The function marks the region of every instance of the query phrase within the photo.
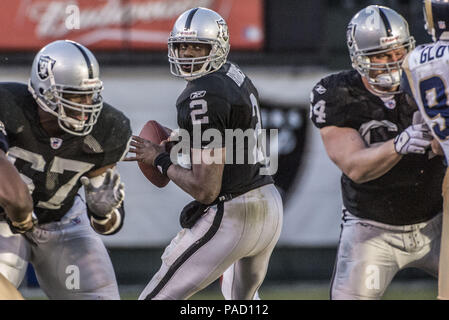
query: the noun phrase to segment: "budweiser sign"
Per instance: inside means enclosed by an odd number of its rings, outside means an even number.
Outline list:
[[[19,1],[2,1],[2,9],[0,13],[0,48],[19,49],[37,49],[51,41],[59,39],[70,39],[94,48],[112,49],[133,48],[156,49],[166,49],[166,43],[172,27],[177,17],[183,12],[191,8],[200,6],[209,8],[220,13],[229,25],[232,48],[253,49],[261,48],[263,43],[263,25],[262,0],[112,0],[21,0]]]
[[[158,1],[132,2],[117,0],[110,0],[101,5],[89,2],[91,6],[79,7],[79,24],[82,30],[111,27],[119,27],[123,25],[130,25],[145,22],[147,23],[155,21],[176,19],[180,14],[190,8],[198,6],[209,7],[213,4],[213,0],[189,0],[167,1],[162,0]],[[72,1],[51,1],[49,2],[37,2],[30,5],[27,11],[27,15],[31,21],[36,22],[36,34],[40,37],[63,37],[73,30],[66,28],[66,22],[68,15],[77,13],[67,13],[67,9],[70,5],[74,5],[78,7],[77,3]]]

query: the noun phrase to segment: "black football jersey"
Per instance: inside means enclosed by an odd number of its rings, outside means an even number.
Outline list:
[[[255,150],[248,144],[248,140],[242,140],[244,144],[234,139],[231,148],[226,141],[226,135],[239,129],[243,132],[248,129],[262,129],[260,115],[258,93],[251,81],[236,65],[228,62],[217,71],[189,82],[177,101],[177,117],[179,128],[187,131],[190,135],[192,148],[210,148],[226,146],[226,162],[223,173],[221,193],[243,193],[273,182],[271,175],[262,175],[260,169],[264,166],[262,157],[251,156],[255,154],[261,155],[262,150]],[[221,137],[221,142],[214,139],[194,139],[195,131],[202,135],[209,129],[215,129]],[[232,149],[232,157],[229,150]]]
[[[81,186],[80,177],[91,171],[113,164],[119,161],[125,153],[131,134],[129,119],[119,111],[105,103],[99,117],[90,134],[86,136],[77,136],[65,133],[58,137],[50,137],[39,123],[38,109],[39,107],[25,85],[17,83],[0,83],[0,119],[5,125],[9,147],[8,155],[14,160],[14,164],[26,181],[32,191],[35,213],[38,218],[39,223],[43,223],[60,220],[73,204],[76,195]]]
[[[341,180],[343,204],[351,213],[357,216],[393,225],[405,225],[417,223],[430,219],[442,210],[442,202],[441,189],[445,168],[442,157],[430,157],[429,152],[424,155],[412,154],[405,155],[392,169],[382,176],[374,180],[360,184],[355,183],[343,173]],[[393,100],[385,101],[370,92],[365,88],[357,71],[353,70],[331,75],[323,79],[314,87],[311,98],[311,104],[310,117],[316,127],[321,128],[328,126],[347,127],[357,130],[364,140],[367,146],[372,146],[394,138],[401,132],[412,124],[413,114],[417,109],[409,105],[404,94],[395,95]]]

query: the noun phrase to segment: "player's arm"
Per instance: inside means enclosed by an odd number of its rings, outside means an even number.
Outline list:
[[[385,174],[398,163],[404,154],[413,153],[424,154],[431,143],[432,137],[425,125],[420,124],[410,126],[395,138],[387,141],[375,147],[367,147],[359,133],[355,129],[343,127],[329,126],[320,129],[321,136],[326,150],[331,160],[352,180],[357,183],[364,183],[378,178]]]
[[[342,128],[334,126],[329,126],[320,129],[321,136],[326,150],[331,160],[353,181],[357,183],[362,183],[379,178],[387,172],[399,162],[402,156],[395,151],[394,142],[392,139],[376,147],[368,148],[360,135],[355,129],[349,128]]]
[[[163,174],[168,176],[172,181],[196,200],[204,204],[209,204],[217,198],[220,192],[226,152],[224,147],[220,148],[206,149],[197,148],[191,149],[192,155],[192,164],[191,169],[187,169],[173,163],[170,159],[170,155],[166,150],[166,141],[158,145],[150,141],[137,136],[133,136],[132,147],[129,151],[136,155],[125,158],[125,161],[139,161],[152,166],[161,168]]]
[[[171,165],[167,171],[167,176],[177,185],[186,192],[190,194],[194,199],[204,204],[210,204],[217,198],[220,192],[221,188],[223,172],[225,160],[225,148],[218,148],[214,149],[192,149],[192,159],[202,159],[198,164],[192,163],[191,171],[178,165]],[[211,160],[217,160],[216,163]]]
[[[81,183],[84,185],[86,201],[91,224],[95,231],[104,235],[111,235],[117,233],[121,228],[123,224],[125,214],[123,205],[124,195],[124,184],[120,182],[120,176],[118,172],[114,170],[115,163],[90,172],[86,176],[81,178]]]
[[[10,222],[11,228],[15,228],[17,232],[25,232],[30,230],[34,227],[34,222],[32,217],[33,205],[33,201],[27,186],[23,181],[14,165],[8,160],[5,153],[8,149],[8,143],[3,123],[0,122],[2,129],[0,132],[0,181],[3,181],[0,185],[0,205],[4,210]]]

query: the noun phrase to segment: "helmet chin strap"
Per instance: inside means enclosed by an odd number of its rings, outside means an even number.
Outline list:
[[[210,63],[210,61],[207,61],[203,63],[202,67],[198,70],[194,72],[193,71],[189,72],[191,73],[183,71],[181,66],[178,66],[179,70],[179,71],[187,81],[191,81],[196,79],[206,74],[206,70],[208,67]],[[194,64],[193,63],[191,66],[192,70],[194,66]]]
[[[400,73],[397,69],[396,71],[392,71],[388,73],[383,73],[376,76],[375,81],[375,85],[381,86],[382,87],[391,88],[395,83],[399,83],[400,81]]]
[[[85,120],[77,120],[70,117],[66,115],[64,108],[60,108],[60,117],[58,117],[58,122],[63,123],[68,127],[71,128],[76,131],[80,131],[84,128]]]
[[[378,83],[373,79],[371,78],[367,78],[366,76],[362,76],[364,85],[368,91],[369,91],[373,94],[380,97],[389,97],[400,93],[400,91],[390,91],[379,89],[375,86],[382,87],[382,85]],[[384,85],[385,88],[392,88],[392,86],[388,86]],[[380,76],[382,75],[379,75],[376,79]]]
[[[368,89],[373,93],[380,96],[388,96],[397,94],[402,93],[398,90],[392,91],[388,91],[388,89],[394,88],[399,86],[401,74],[400,75],[399,69],[395,71],[391,71],[386,73],[379,74],[374,78],[364,76],[369,87]],[[378,87],[387,89],[386,90],[378,89]]]

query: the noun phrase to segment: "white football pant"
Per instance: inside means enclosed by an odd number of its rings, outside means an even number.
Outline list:
[[[60,221],[41,225],[35,228],[32,236],[39,245],[33,246],[22,235],[12,234],[6,222],[0,220],[0,272],[18,288],[25,274],[28,261],[33,264],[40,287],[50,299],[120,299],[112,263],[100,236],[91,228],[86,211],[86,206],[81,198],[77,195],[74,205]]]
[[[225,299],[248,299],[258,298],[257,291],[265,278],[271,254],[279,238],[282,226],[283,210],[282,200],[275,186],[271,184],[250,191],[229,201],[211,207],[197,222],[191,229],[182,229],[165,250],[161,258],[163,264],[140,295],[139,299],[172,299],[177,300],[186,299],[204,288],[223,275],[222,289]]]
[[[368,299],[380,299],[397,272],[403,269],[412,267],[421,269],[436,278],[438,274],[438,268],[442,222],[442,214],[438,215],[426,222],[403,226],[394,226],[356,217],[345,210],[333,278],[331,282],[331,299],[337,300]]]

